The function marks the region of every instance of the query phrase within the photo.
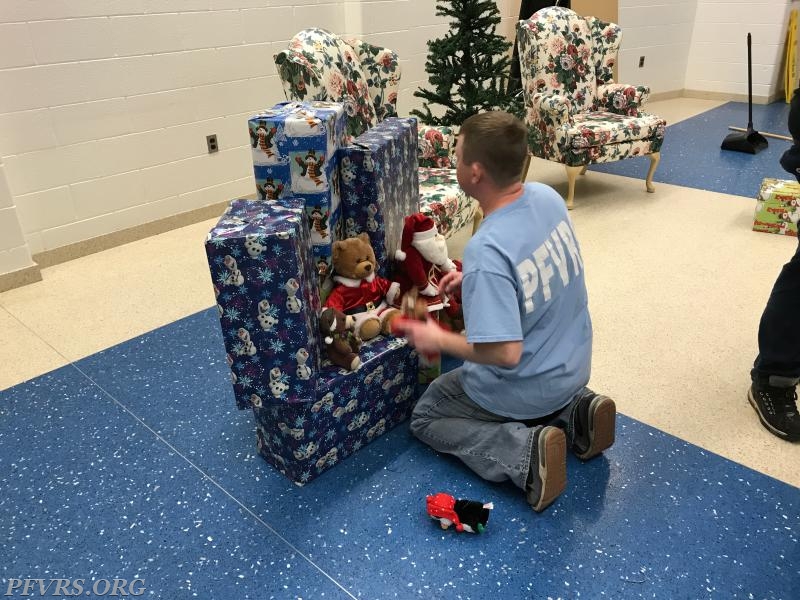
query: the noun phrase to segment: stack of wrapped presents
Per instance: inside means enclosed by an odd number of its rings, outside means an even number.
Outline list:
[[[345,114],[340,104],[324,102],[281,103],[248,120],[258,200],[235,199],[207,236],[206,247],[235,398],[238,408],[254,411],[258,450],[265,460],[295,483],[305,484],[407,418],[416,399],[419,370],[417,353],[404,339],[385,334],[363,341],[344,331],[362,309],[332,320],[322,313],[326,298],[339,283],[332,264],[337,242],[366,233],[375,255],[375,279],[391,278],[392,259],[400,244],[404,217],[418,210],[417,128],[415,119],[388,118],[347,145]],[[349,359],[330,361],[339,339],[355,342]]]

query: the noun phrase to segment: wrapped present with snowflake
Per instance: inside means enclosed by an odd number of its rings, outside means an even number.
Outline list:
[[[312,225],[305,216],[304,199],[284,198],[274,201],[235,200],[206,237],[206,250],[234,394],[238,408],[253,410],[258,452],[267,462],[296,484],[304,485],[408,418],[417,395],[418,354],[402,339],[380,336],[358,348],[358,362],[331,363],[320,327],[320,295],[317,265],[308,249]]]

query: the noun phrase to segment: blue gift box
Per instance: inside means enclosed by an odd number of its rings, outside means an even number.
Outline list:
[[[341,104],[321,101],[307,102],[284,102],[251,117],[248,122],[256,187],[259,200],[273,201],[290,196],[303,198],[310,229],[310,238],[316,260],[326,260],[328,270],[330,266],[330,249],[341,214],[338,164],[339,160],[338,149],[346,142],[346,115]]]
[[[344,371],[326,361],[319,375],[317,395],[304,404],[276,404],[257,406],[253,409],[257,431],[257,446],[261,455],[273,466],[294,482],[301,485],[310,481],[335,464],[360,449],[409,417],[417,396],[417,354],[403,339],[379,337],[363,345],[360,353],[363,363],[356,372]]]
[[[289,197],[274,201],[235,200],[208,234],[205,246],[218,306],[220,321],[236,402],[239,409],[252,408],[256,419],[258,452],[274,467],[298,484],[306,483],[408,417],[416,397],[418,355],[403,339],[379,337],[363,345],[359,353],[363,365],[353,372],[340,369],[325,358],[319,334],[319,281],[310,249],[310,227],[304,215],[305,199]]]
[[[303,199],[284,198],[281,203],[235,199],[213,229],[209,232],[205,246],[219,310],[221,326],[237,404],[241,408],[268,401],[302,402],[316,391],[313,374],[319,371],[320,358],[317,346],[318,330],[317,313],[320,305],[315,270],[309,250],[309,232],[303,217]]]
[[[345,237],[352,237],[362,232],[368,232],[379,266],[379,275],[390,278],[390,267],[396,250],[400,248],[404,217],[418,211],[419,195],[419,184],[417,162],[418,135],[416,119],[391,117],[384,120],[357,138],[352,145],[341,147],[340,173]]]

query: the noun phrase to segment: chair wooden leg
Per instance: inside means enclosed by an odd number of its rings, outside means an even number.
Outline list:
[[[575,182],[579,173],[583,167],[579,166],[566,166],[567,175],[568,179],[568,195],[566,201],[567,209],[572,210],[574,205],[573,205]]]
[[[581,170],[580,173],[581,176],[585,175],[586,172],[588,168],[588,164],[586,165],[584,165]]]
[[[652,182],[655,171],[660,160],[660,152],[656,152],[649,155],[650,160],[651,162],[646,179],[646,186],[647,192],[652,193],[656,190],[655,189]]]

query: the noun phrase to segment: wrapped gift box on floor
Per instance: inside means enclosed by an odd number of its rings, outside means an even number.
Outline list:
[[[344,371],[326,361],[319,374],[317,394],[303,403],[266,403],[254,408],[257,431],[257,444],[260,454],[273,466],[294,482],[301,485],[310,481],[339,461],[352,454],[409,417],[417,396],[417,354],[402,338],[378,337],[363,345],[360,353],[363,363],[356,372]]]
[[[379,274],[384,277],[391,278],[390,270],[395,251],[399,248],[404,217],[418,211],[419,185],[417,161],[418,140],[416,119],[389,117],[357,138],[352,145],[344,146],[341,151],[340,173],[345,237],[351,237],[366,231],[370,237],[379,267]]]
[[[798,233],[798,219],[800,219],[800,183],[792,180],[781,180],[770,178],[764,178],[757,199],[753,230],[763,232],[782,234],[796,237]]]
[[[220,315],[220,321],[237,404],[240,409],[272,399],[287,402],[300,402],[316,392],[315,381],[310,377],[319,371],[320,357],[317,347],[317,314],[320,304],[310,248],[309,229],[303,224],[304,199],[285,198],[279,202],[234,200],[208,235],[205,246]]]
[[[360,348],[361,367],[353,372],[340,370],[324,358],[319,333],[318,313],[320,306],[318,283],[310,250],[310,233],[307,220],[303,216],[305,199],[284,198],[273,202],[235,200],[207,237],[206,250],[220,315],[220,321],[237,405],[241,410],[252,406],[257,426],[257,443],[260,454],[279,471],[298,484],[306,483],[408,417],[415,400],[418,366],[417,353],[402,339],[378,337]]]
[[[339,188],[338,149],[346,139],[346,117],[342,104],[320,101],[306,103],[284,102],[250,118],[248,123],[250,135],[256,188],[259,199],[271,201],[290,196],[303,198],[316,260],[324,260],[330,266],[330,248],[341,213]]]

